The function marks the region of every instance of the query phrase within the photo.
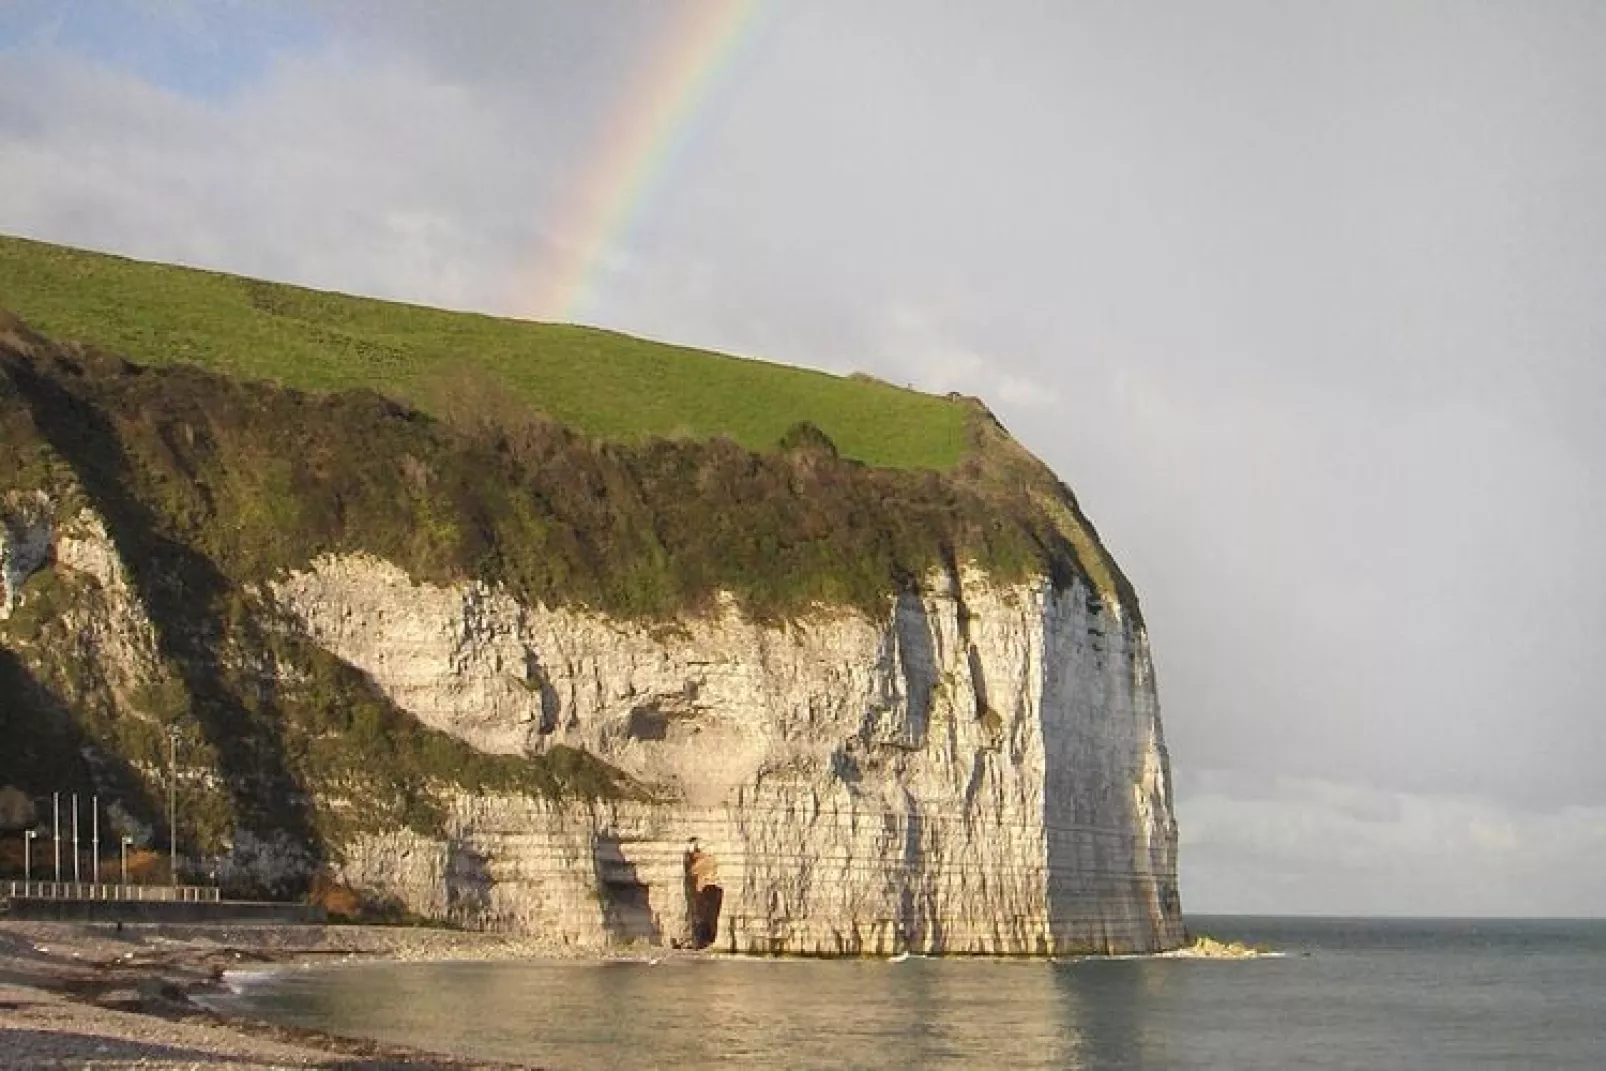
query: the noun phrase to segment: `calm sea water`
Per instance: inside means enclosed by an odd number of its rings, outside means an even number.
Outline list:
[[[1322,1068],[1606,1068],[1606,921],[1456,921],[1207,917],[1190,919],[1192,930],[1281,950],[1284,957],[1235,962],[1140,959],[1059,963],[912,959],[906,961],[666,960],[661,963],[533,963],[359,964],[251,977],[218,1005],[278,1021],[461,1054],[567,1069],[746,1066],[816,1068]]]

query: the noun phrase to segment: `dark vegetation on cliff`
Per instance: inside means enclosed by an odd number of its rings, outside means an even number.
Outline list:
[[[135,826],[159,827],[168,726],[179,730],[183,767],[216,773],[180,778],[189,848],[211,852],[246,829],[281,854],[304,850],[310,875],[322,850],[358,829],[439,830],[444,796],[455,788],[569,797],[630,795],[641,789],[587,754],[558,747],[534,758],[485,755],[412,719],[358,671],[306,640],[279,618],[266,583],[325,554],[372,553],[424,581],[498,583],[523,601],[575,605],[670,626],[728,591],[751,616],[784,620],[825,604],[883,616],[893,595],[934,571],[976,565],[1004,579],[1043,574],[1062,586],[1080,575],[1136,612],[1132,594],[1064,487],[974,403],[645,343],[604,332],[502,321],[330,295],[0,238],[0,301],[85,344],[53,342],[0,313],[0,511],[43,490],[59,524],[87,507],[104,520],[137,601],[153,621],[159,666],[135,695],[105,674],[107,641],[85,623],[108,618],[109,594],[84,575],[46,567],[29,579],[15,613],[0,626],[0,784],[109,793],[125,801]]]
[[[37,793],[58,790],[97,791],[120,803],[134,829],[160,825],[169,727],[178,729],[184,768],[215,771],[215,776],[181,776],[180,797],[186,843],[192,852],[213,852],[244,829],[256,835],[265,860],[260,872],[235,875],[238,887],[266,892],[259,877],[315,869],[321,846],[355,830],[407,827],[426,834],[441,831],[443,794],[458,789],[573,797],[630,795],[635,789],[615,771],[582,752],[560,747],[533,758],[485,755],[449,735],[424,727],[382,695],[367,676],[283,626],[269,598],[250,580],[266,578],[264,557],[237,553],[244,525],[281,547],[270,503],[259,516],[213,505],[215,469],[164,439],[175,426],[140,423],[164,405],[163,381],[172,377],[173,401],[186,392],[183,374],[143,374],[112,358],[79,359],[12,328],[30,355],[0,343],[0,451],[11,463],[0,476],[0,495],[45,491],[55,499],[58,522],[87,506],[104,519],[137,601],[154,626],[159,668],[132,696],[104,675],[118,638],[104,635],[112,596],[87,576],[49,567],[28,578],[14,613],[0,627],[0,781]],[[102,390],[116,382],[150,388],[122,400]],[[229,391],[229,380],[198,372],[214,389]],[[193,498],[163,493],[187,487]]]
[[[52,339],[174,373],[115,389],[182,459],[181,471],[158,477],[156,512],[213,518],[198,549],[221,563],[254,559],[257,573],[346,545],[330,533],[362,527],[371,549],[426,577],[480,575],[510,583],[521,593],[633,615],[673,615],[724,585],[760,614],[778,613],[815,601],[850,603],[868,610],[911,570],[969,558],[1005,574],[1040,567],[1060,581],[1077,572],[1136,610],[1136,600],[1066,487],[1004,432],[978,402],[902,390],[863,376],[843,377],[656,343],[596,329],[508,320],[355,297],[101,254],[0,235],[0,305]],[[531,569],[536,554],[504,552],[529,536],[558,559]],[[507,487],[508,476],[537,483],[533,497]],[[398,466],[411,483],[396,494]]]
[[[618,616],[664,620],[705,608],[719,591],[732,592],[753,616],[775,620],[819,604],[849,606],[879,617],[893,593],[935,568],[971,562],[1007,579],[1041,572],[1067,582],[1079,567],[1074,548],[1024,488],[984,488],[934,472],[872,468],[837,456],[829,439],[809,424],[793,429],[784,448],[756,454],[727,439],[599,443],[541,418],[491,420],[468,427],[440,421],[366,390],[320,395],[229,379],[191,366],[145,369],[93,351],[71,351],[36,342],[33,356],[0,354],[13,411],[29,415],[26,430],[6,432],[15,462],[0,489],[80,485],[95,508],[124,522],[117,536],[126,559],[167,547],[188,555],[180,571],[210,594],[272,579],[326,554],[368,553],[396,563],[417,579],[448,583],[470,578],[501,584],[522,601],[584,606]],[[124,530],[144,534],[138,545],[126,545]]]

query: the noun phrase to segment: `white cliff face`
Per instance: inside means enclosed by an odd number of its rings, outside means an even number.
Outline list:
[[[453,805],[444,841],[387,833],[345,845],[345,876],[353,885],[462,924],[521,930],[586,947],[621,941],[712,945],[732,951],[807,953],[933,952],[1023,954],[1156,950],[1181,943],[1168,772],[1144,631],[1080,584],[1057,592],[1045,581],[1002,586],[977,573],[933,578],[921,595],[903,595],[882,622],[826,609],[785,624],[758,625],[727,601],[708,616],[652,627],[580,611],[522,605],[495,587],[418,585],[388,562],[330,557],[274,586],[275,599],[317,643],[367,672],[402,709],[487,751],[535,754],[558,743],[587,749],[650,786],[656,801],[583,803],[463,796]]]
[[[31,575],[49,563],[53,537],[49,499],[42,495],[13,495],[0,502],[0,621],[8,618],[16,607],[22,586]]]
[[[95,581],[103,603],[98,613],[88,616],[79,632],[81,638],[99,645],[94,660],[106,668],[120,696],[128,694],[140,686],[162,678],[155,629],[131,585],[122,560],[100,514],[85,508],[55,533],[54,554],[56,566]]]
[[[74,649],[70,659],[83,667],[93,667],[109,689],[115,703],[129,709],[138,706],[130,697],[142,687],[162,678],[154,627],[129,582],[124,565],[99,513],[84,508],[60,520],[61,506],[44,493],[14,497],[0,504],[0,621],[9,618],[20,602],[24,583],[34,574],[48,568],[89,588],[70,615],[68,634]]]

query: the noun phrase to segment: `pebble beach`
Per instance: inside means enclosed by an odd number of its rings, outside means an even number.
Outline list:
[[[69,1068],[343,1068],[506,1068],[514,1065],[479,1062],[217,1015],[191,998],[222,986],[227,971],[377,958],[398,960],[505,959],[553,956],[554,950],[525,938],[421,928],[342,926],[178,926],[0,921],[0,1069]]]

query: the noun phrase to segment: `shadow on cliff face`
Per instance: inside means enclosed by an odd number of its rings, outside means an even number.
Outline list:
[[[907,591],[899,594],[895,602],[894,630],[904,677],[907,711],[906,737],[902,745],[914,750],[925,746],[934,691],[938,685],[937,657],[932,624],[924,602],[917,592]]]
[[[929,897],[913,884],[921,878],[925,869],[924,859],[925,819],[916,800],[911,795],[907,800],[907,811],[904,821],[901,869],[903,877],[898,899],[899,951],[941,949],[943,940],[942,920],[938,918]]]
[[[488,857],[483,853],[461,843],[455,838],[449,838],[445,883],[447,919],[458,924],[465,924],[472,920],[485,918],[490,908],[490,892],[494,884]]]
[[[119,836],[132,835],[143,846],[142,825],[147,831],[161,810],[138,772],[81,725],[66,702],[40,681],[16,653],[0,645],[0,742],[0,785],[16,786],[36,804],[36,825],[49,827],[49,803],[52,793],[78,793],[86,805],[91,794],[100,794],[105,816],[103,844],[117,845]]]
[[[247,664],[261,661],[261,652],[241,649],[250,641],[236,591],[207,557],[162,532],[158,516],[135,494],[139,476],[108,413],[73,389],[80,382],[97,375],[128,374],[128,367],[110,358],[47,356],[28,361],[4,355],[5,369],[29,408],[38,432],[70,466],[92,507],[102,516],[137,596],[154,624],[159,652],[184,685],[188,715],[217,759],[219,780],[228,795],[235,828],[283,838],[310,849],[309,867],[322,857],[306,792],[291,772],[285,753],[281,717],[268,674],[251,677]],[[281,894],[301,893],[308,873],[284,875],[280,884],[253,891]],[[163,711],[183,733],[185,725],[180,711]],[[181,826],[180,836],[195,835]]]
[[[1145,757],[1132,751],[1147,746],[1140,733],[1131,738],[1115,720],[1143,718],[1148,685],[1137,669],[1136,624],[1110,613],[1099,600],[1087,598],[1086,633],[1058,632],[1058,643],[1045,643],[1042,672],[1042,727],[1045,758],[1044,827],[1047,841],[1048,909],[1054,945],[1041,951],[1056,953],[1117,953],[1157,951],[1180,939],[1182,926],[1175,874],[1156,858],[1134,790]],[[1045,620],[1045,637],[1057,635]]]
[[[649,887],[640,880],[636,867],[625,855],[621,838],[612,834],[598,834],[593,837],[592,853],[603,926],[613,940],[622,943],[641,941],[656,944],[661,940],[661,931],[651,906]]]
[[[1121,867],[1120,852],[1112,851],[1111,837],[1130,831],[1130,821],[1115,821],[1116,814],[1130,819],[1116,786],[1108,782],[1106,757],[1099,755],[1099,742],[1087,725],[1077,723],[1074,705],[1078,690],[1092,688],[1085,676],[1105,677],[1106,644],[1102,630],[1113,625],[1091,597],[1086,605],[1093,614],[1085,640],[1089,647],[1085,658],[1077,658],[1074,645],[1083,637],[1066,636],[1053,648],[1045,611],[1041,704],[1045,769],[1043,822],[1047,846],[1047,901],[1053,946],[1039,950],[1052,954],[1098,954],[1129,950],[1112,943],[1108,921],[1129,905],[1132,877]]]

